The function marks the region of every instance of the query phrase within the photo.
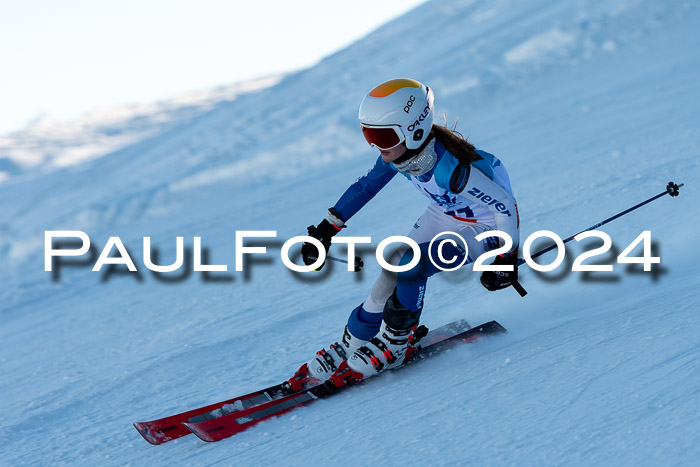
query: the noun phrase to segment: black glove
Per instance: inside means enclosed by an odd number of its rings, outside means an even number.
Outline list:
[[[481,276],[481,283],[488,291],[494,291],[504,289],[517,283],[518,275],[518,250],[506,255],[498,255],[495,259],[492,265],[513,265],[513,271],[484,271]]]
[[[331,247],[331,238],[341,231],[342,227],[337,227],[337,226],[325,219],[316,226],[309,226],[307,229],[308,235],[319,240],[324,245],[326,255]],[[317,260],[320,254],[317,247],[309,242],[305,242],[302,246],[301,251],[302,257],[305,265],[311,265]],[[325,264],[325,260],[324,263],[315,270],[320,271]]]

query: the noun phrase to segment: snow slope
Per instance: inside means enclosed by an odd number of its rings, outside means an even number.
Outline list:
[[[184,95],[159,102],[98,110],[73,121],[65,121],[44,117],[23,129],[0,137],[0,184],[21,175],[23,180],[35,174],[84,162],[110,153],[153,137],[176,126],[185,124],[190,120],[210,110],[215,105],[232,100],[242,93],[254,91],[276,84],[283,76],[276,75]]]
[[[692,465],[700,454],[700,354],[698,317],[697,181],[700,174],[700,60],[700,6],[692,2],[634,1],[509,2],[497,1],[429,2],[309,69],[285,78],[276,86],[217,105],[207,114],[101,158],[0,187],[0,394],[0,459],[8,465],[323,464],[412,463]],[[376,156],[359,134],[355,111],[364,92],[376,83],[395,76],[412,76],[435,88],[437,110],[480,147],[499,156],[508,167],[519,204],[523,238],[542,228],[567,236],[662,191],[669,180],[686,183],[677,199],[663,198],[604,227],[620,251],[645,229],[659,245],[663,274],[631,274],[621,265],[584,281],[581,273],[521,273],[529,294],[524,300],[511,291],[488,294],[469,269],[431,279],[422,321],[430,327],[464,316],[474,324],[496,318],[510,333],[484,343],[461,348],[256,427],[229,440],[207,446],[190,436],[157,448],[144,442],[131,425],[275,383],[288,375],[313,352],[337,339],[351,309],[364,299],[379,268],[368,254],[360,276],[330,266],[322,275],[295,277],[278,260],[281,242],[319,221],[349,183],[368,169]],[[120,236],[135,259],[141,275],[95,273],[85,266],[62,269],[58,282],[43,270],[43,231],[50,229],[85,230],[99,251],[110,236]],[[388,235],[406,233],[427,202],[399,177],[349,223],[348,235],[372,235],[375,245]],[[201,236],[212,263],[228,265],[230,271],[207,283],[198,272],[169,282],[142,267],[142,237],[150,235],[164,265],[173,261],[176,235],[191,249],[193,236]],[[247,274],[233,272],[235,230],[277,230],[279,243],[269,242],[269,261],[250,264]],[[583,250],[572,244],[569,259]]]

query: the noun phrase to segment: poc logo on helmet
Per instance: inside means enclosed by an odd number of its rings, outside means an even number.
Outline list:
[[[404,112],[407,113],[409,113],[412,106],[415,101],[415,96],[411,95],[404,108]]]
[[[421,113],[415,121],[415,122],[408,126],[407,130],[410,132],[414,131],[417,125],[418,126],[426,119],[430,112],[430,104],[428,104],[424,109],[422,115]]]

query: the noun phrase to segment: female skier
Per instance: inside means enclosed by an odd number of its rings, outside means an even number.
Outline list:
[[[427,279],[441,270],[433,262],[441,256],[432,250],[432,262],[428,255],[429,242],[440,232],[455,232],[465,239],[468,247],[466,262],[472,262],[485,252],[498,247],[498,238],[492,237],[476,242],[475,237],[483,232],[496,229],[507,233],[513,240],[512,250],[495,258],[494,264],[512,266],[512,271],[482,273],[481,284],[490,291],[506,288],[517,281],[517,258],[519,238],[518,212],[506,169],[498,158],[475,147],[457,133],[433,123],[434,94],[430,88],[413,79],[394,79],[382,83],[370,90],[360,104],[359,117],[363,134],[369,144],[381,153],[372,169],[349,187],[320,223],[308,229],[309,235],[319,240],[328,252],[332,237],[340,232],[346,222],[382,189],[397,173],[401,173],[423,194],[429,198],[430,203],[408,234],[421,248],[420,262],[409,271],[397,273],[382,270],[366,300],[351,312],[341,340],[320,351],[288,381],[290,389],[297,390],[329,380],[336,385],[358,382],[384,370],[401,365],[421,314]],[[465,256],[464,248],[445,242],[441,257],[459,261],[441,266],[461,263]],[[413,251],[406,244],[396,251],[387,262],[406,266],[413,259]],[[306,243],[301,247],[304,264],[314,264],[319,253],[314,244]]]

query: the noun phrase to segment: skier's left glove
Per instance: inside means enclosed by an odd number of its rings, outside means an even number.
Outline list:
[[[326,255],[330,249],[332,237],[339,233],[345,225],[334,210],[331,209],[327,218],[323,220],[316,226],[307,227],[308,235],[319,240],[324,245]],[[320,255],[317,247],[309,242],[305,242],[302,246],[301,251],[303,261],[305,265],[310,265],[314,263]],[[325,261],[315,270],[320,271],[325,264]]]
[[[504,289],[517,283],[518,275],[518,249],[508,255],[498,255],[495,259],[492,265],[509,265],[513,266],[513,271],[484,271],[481,276],[481,283],[488,291],[494,291]]]

